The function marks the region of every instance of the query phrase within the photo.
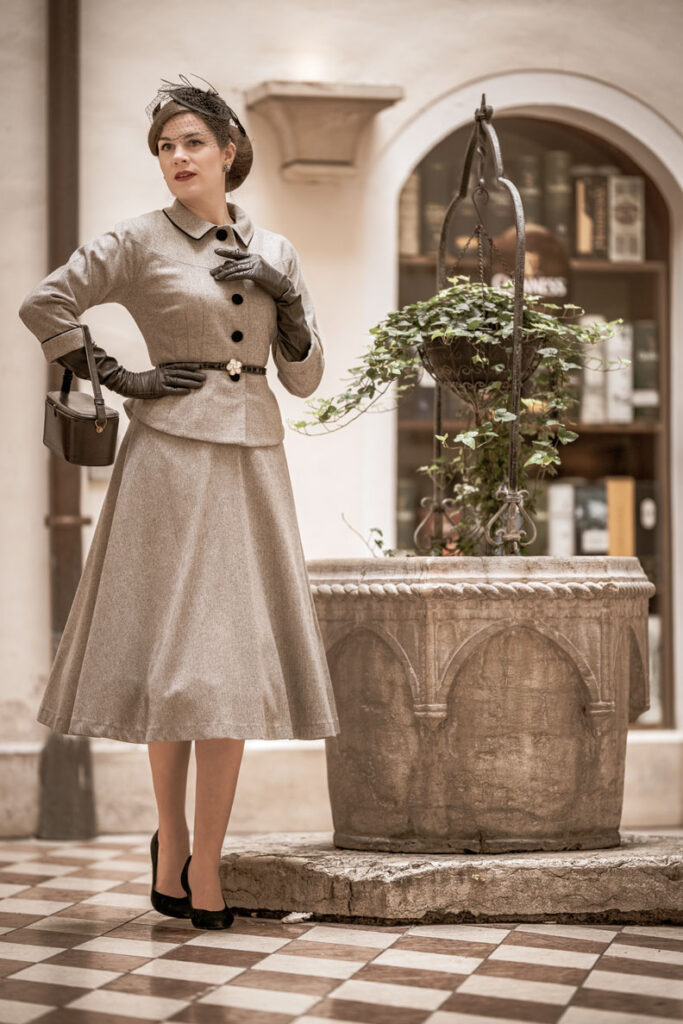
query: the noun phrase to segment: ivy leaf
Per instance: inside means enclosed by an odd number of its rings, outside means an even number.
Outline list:
[[[494,421],[500,422],[504,422],[513,421],[517,418],[516,415],[503,408],[498,408],[494,410]]]

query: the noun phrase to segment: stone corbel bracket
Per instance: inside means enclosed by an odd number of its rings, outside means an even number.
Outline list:
[[[245,92],[245,107],[264,116],[270,123],[278,138],[282,155],[281,173],[286,180],[316,182],[335,181],[354,175],[357,171],[355,163],[360,137],[366,126],[377,113],[404,98],[404,90],[399,86],[359,85],[319,82],[265,81]]]

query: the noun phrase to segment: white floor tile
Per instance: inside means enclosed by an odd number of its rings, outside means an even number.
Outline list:
[[[402,949],[390,949],[381,953],[373,960],[373,964],[384,965],[410,969],[421,969],[433,971],[441,971],[456,974],[470,974],[478,968],[482,962],[482,958],[468,957],[456,955]]]
[[[111,929],[112,925],[110,921],[101,921],[68,917],[68,916],[55,915],[51,917],[41,919],[26,925],[27,928],[42,931],[61,931],[69,933],[80,934],[84,936],[91,935],[99,935]]]
[[[81,950],[150,958],[158,957],[177,947],[179,943],[169,943],[157,941],[120,938],[109,938],[105,936],[100,936],[80,944],[74,948]]]
[[[322,957],[309,957],[296,955],[272,954],[258,963],[258,970],[267,970],[280,972],[342,979],[349,977],[364,966],[364,962]]]
[[[577,925],[541,924],[521,924],[516,927],[515,931],[579,939],[605,943],[610,942],[618,934],[618,930],[611,930],[602,928]]]
[[[44,1015],[53,1009],[52,1006],[23,1002],[0,999],[0,1020],[5,1024],[28,1024]]]
[[[10,897],[5,899],[0,900],[0,913],[17,914],[24,914],[28,916],[49,916],[73,905],[75,901],[58,901],[46,900],[22,899],[18,897]]]
[[[388,933],[374,932],[367,929],[361,929],[337,927],[335,928],[322,925],[315,925],[310,928],[308,932],[298,936],[297,940],[316,941],[361,947],[385,949],[390,946],[398,939],[402,937],[400,933]]]
[[[150,899],[149,895],[110,892],[108,893],[103,893],[87,898],[82,901],[83,905],[88,905],[103,906],[126,909],[134,909],[147,910],[150,906]]]
[[[37,860],[33,860],[27,863],[21,861],[14,864],[2,866],[2,870],[27,875],[38,875],[54,877],[55,876],[66,875],[79,870],[78,866],[72,865],[66,865]]]
[[[0,882],[0,899],[11,897],[22,891],[24,891],[32,886],[26,884],[4,883]]]
[[[67,1005],[65,1009],[74,1009],[147,1019],[157,1022],[176,1014],[189,1005],[187,1001],[142,995],[110,990],[96,990],[80,997]]]
[[[140,874],[146,871],[149,865],[149,856],[146,861],[140,860],[123,859],[125,858],[103,860],[93,864],[90,870],[97,871],[122,871]],[[149,872],[150,881],[152,872],[150,867]]]
[[[245,968],[241,967],[206,963],[198,963],[165,958],[152,960],[129,973],[163,978],[202,982],[209,984],[222,985],[244,972]]]
[[[31,852],[27,851],[16,851],[10,847],[0,847],[0,870],[4,871],[15,870],[20,870],[17,865],[21,864],[22,870],[25,863],[39,859],[43,851],[38,848]]]
[[[683,999],[683,980],[678,980],[671,978],[663,978],[640,974],[630,974],[599,970],[595,970],[583,981],[583,987],[611,991],[674,999]]]
[[[513,945],[504,943],[495,949],[489,956],[489,960],[501,960],[509,962],[584,969],[587,970],[593,967],[599,958],[600,954],[594,953],[584,953],[561,949]]]
[[[557,1024],[672,1024],[672,1017],[645,1015],[627,1012],[599,1010],[591,1008],[577,1007],[569,1007],[562,1016]],[[506,1020],[503,1024],[509,1024]]]
[[[72,875],[68,877],[61,876],[37,883],[37,888],[56,889],[99,893],[122,884],[122,880],[116,880],[104,878],[95,878],[74,876]]]
[[[554,1004],[567,1004],[576,991],[576,987],[564,984],[531,981],[520,979],[510,979],[487,975],[472,975],[459,985],[456,991],[459,993]]]
[[[0,958],[9,960],[26,961],[33,963],[39,962],[64,951],[63,947],[44,946],[21,943],[13,943],[0,940]]]
[[[505,1018],[485,1016],[446,1010],[438,1010],[427,1018],[423,1024],[528,1024],[528,1021],[523,1020],[516,1018],[510,1018],[506,1016]]]
[[[345,999],[373,1004],[377,1004],[428,1010],[436,1009],[451,995],[451,991],[418,986],[365,981],[352,979],[344,982],[337,988],[327,994],[327,998],[336,999]]]
[[[443,925],[415,926],[408,929],[406,934],[445,939],[452,939],[467,942],[498,944],[508,935],[512,928],[493,927],[489,928],[478,926],[445,924]]]
[[[683,966],[683,951],[670,950],[651,947],[637,946],[625,944],[613,943],[606,951],[606,955],[634,960],[678,966]]]
[[[89,860],[93,861],[109,859],[116,856],[119,851],[114,849],[104,849],[100,847],[92,846],[78,846],[61,848],[62,844],[60,844],[60,848],[46,855],[50,858],[54,858],[58,860],[62,857],[87,861]]]
[[[216,948],[239,949],[267,953],[274,952],[291,941],[291,937],[281,938],[270,936],[233,932],[227,930],[214,933],[208,932],[190,940],[187,945],[207,946]]]
[[[200,1004],[216,1005],[251,1010],[287,1014],[299,1014],[303,1013],[320,1000],[320,996],[285,991],[260,989],[242,986],[232,986],[228,985],[217,989],[196,1001]]]
[[[12,979],[31,981],[40,983],[96,989],[119,977],[121,973],[112,971],[98,969],[73,967],[54,964],[37,963],[12,975]]]

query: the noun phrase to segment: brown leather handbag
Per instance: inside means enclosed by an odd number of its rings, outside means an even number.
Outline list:
[[[74,372],[69,368],[65,368],[60,391],[51,391],[46,394],[43,442],[50,450],[70,463],[87,466],[99,466],[113,464],[115,457],[119,416],[118,411],[105,405],[96,368],[89,328],[83,324],[86,357],[94,394],[70,390]]]

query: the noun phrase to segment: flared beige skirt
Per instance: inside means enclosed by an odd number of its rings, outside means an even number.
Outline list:
[[[312,597],[283,444],[259,447],[207,442],[159,432],[133,417],[122,440],[93,537],[37,718],[57,732],[138,742],[216,738],[316,738],[339,733],[338,720],[321,632]]]

